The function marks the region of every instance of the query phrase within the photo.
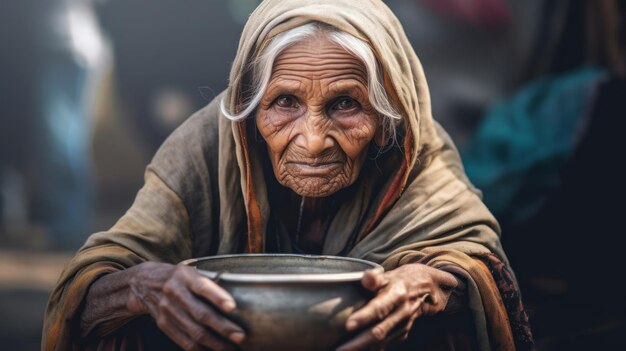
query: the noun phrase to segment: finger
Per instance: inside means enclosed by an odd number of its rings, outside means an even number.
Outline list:
[[[406,316],[394,326],[393,326],[386,339],[388,342],[401,341],[406,340],[417,318],[422,317],[421,308],[425,302],[419,300],[418,304],[414,304],[411,306],[407,306]]]
[[[194,271],[193,276],[188,285],[191,291],[197,295],[206,299],[224,312],[232,312],[236,307],[235,301],[229,293],[221,287],[209,279]]]
[[[432,294],[428,295],[428,294],[423,297],[423,302],[422,313],[425,315],[433,315],[440,312],[444,310],[448,302],[450,295],[450,291],[446,292],[442,290],[435,290]]]
[[[206,304],[198,300],[187,291],[183,290],[177,297],[181,305],[183,305],[188,314],[196,321],[203,325],[208,327],[216,332],[220,335],[232,341],[237,344],[241,343],[245,337],[244,330],[226,317],[218,313]]]
[[[402,336],[413,325],[407,325],[411,320],[411,310],[408,308],[399,308],[381,322],[370,328],[362,332],[356,337],[347,343],[341,346],[338,350],[344,351],[349,350],[361,350],[384,345],[389,342]],[[403,323],[404,325],[400,327]]]
[[[440,286],[445,287],[449,289],[453,289],[454,288],[458,285],[458,281],[456,277],[452,274],[448,272],[439,269],[435,269],[437,270],[433,271],[434,279],[437,283]]]
[[[185,312],[179,309],[174,309],[168,308],[163,310],[163,315],[177,328],[182,331],[191,342],[195,345],[200,345],[215,350],[235,350],[235,348],[225,340],[214,334],[201,325],[196,322]]]
[[[375,268],[365,272],[363,277],[361,281],[363,286],[367,289],[371,291],[377,291],[388,283],[388,278],[384,275],[384,270],[379,268]]]
[[[346,322],[346,327],[348,331],[352,331],[375,321],[384,319],[386,317],[396,308],[396,306],[405,301],[406,295],[406,288],[401,284],[395,284],[383,290],[373,299],[366,305],[351,315]]]
[[[195,344],[187,334],[180,328],[173,324],[163,315],[156,320],[156,323],[160,330],[165,334],[173,341],[184,350],[191,351],[200,350],[199,345]]]
[[[159,310],[180,310],[184,311],[196,321],[203,325],[208,327],[224,337],[231,340],[236,343],[240,343],[245,336],[242,329],[224,316],[218,313],[208,304],[201,301],[197,298],[182,284],[175,284],[175,279],[165,285],[163,289],[167,298],[163,299],[159,304]]]

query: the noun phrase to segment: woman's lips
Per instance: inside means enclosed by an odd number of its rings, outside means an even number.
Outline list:
[[[329,162],[317,163],[295,162],[288,162],[287,166],[300,175],[305,176],[321,176],[330,174],[334,172],[337,168],[341,166],[341,162]]]

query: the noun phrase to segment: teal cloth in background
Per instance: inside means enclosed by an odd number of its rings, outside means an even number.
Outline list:
[[[607,71],[594,67],[584,67],[574,71],[552,76],[547,76],[522,87],[509,98],[495,105],[488,110],[476,133],[468,142],[462,151],[462,158],[467,173],[472,182],[483,191],[485,203],[498,218],[514,222],[522,220],[533,213],[540,205],[550,191],[559,185],[559,173],[563,165],[571,156],[584,133],[596,89],[608,76]]]

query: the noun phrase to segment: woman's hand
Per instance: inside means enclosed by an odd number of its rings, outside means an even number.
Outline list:
[[[367,271],[362,280],[363,286],[369,290],[377,292],[377,296],[370,301],[367,305],[353,313],[346,321],[346,327],[348,331],[354,331],[363,327],[370,326],[354,338],[340,347],[339,351],[379,349],[395,339],[405,340],[415,320],[422,316],[434,315],[444,310],[447,304],[452,290],[458,283],[457,279],[451,274],[441,270],[420,264],[413,263],[401,266],[394,270],[387,272],[376,270]]]
[[[238,344],[244,339],[244,330],[216,311],[230,312],[235,309],[235,301],[227,292],[212,281],[198,273],[196,269],[188,266],[149,262],[139,266],[144,266],[136,272],[130,280],[130,294],[127,304],[128,309],[137,314],[151,314],[159,328],[175,342],[185,350],[203,350],[207,348],[215,350],[224,350],[235,349],[231,342]]]
[[[234,300],[226,291],[191,267],[164,263],[146,262],[122,271],[105,275],[95,281],[88,290],[80,320],[81,335],[86,335],[91,331],[98,330],[99,326],[114,319],[126,319],[147,314],[151,315],[160,329],[177,344],[186,350],[203,350],[207,348],[215,350],[228,350],[235,349],[233,343],[240,344],[245,336],[242,329],[217,311],[230,312],[236,308]]]

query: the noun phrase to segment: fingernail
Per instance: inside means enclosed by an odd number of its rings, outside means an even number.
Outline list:
[[[227,300],[229,301],[224,301],[222,304],[222,308],[225,312],[229,312],[234,310],[236,307],[235,303],[233,301]]]
[[[238,332],[234,332],[229,335],[230,340],[237,344],[240,344],[243,340],[245,337],[244,333]]]
[[[346,329],[349,331],[351,331],[357,327],[357,322],[353,320],[349,320],[346,324]]]

